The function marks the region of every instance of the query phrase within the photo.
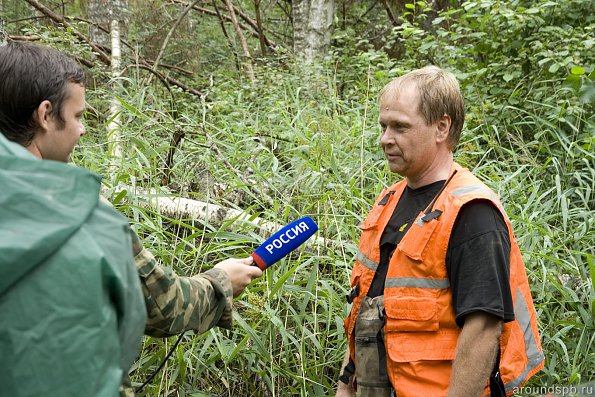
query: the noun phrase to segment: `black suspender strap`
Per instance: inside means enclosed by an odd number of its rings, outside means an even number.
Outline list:
[[[349,384],[350,378],[354,375],[355,371],[355,366],[354,362],[353,362],[350,357],[349,363],[344,367],[343,372],[338,379],[345,384]]]
[[[498,346],[497,358],[492,372],[490,376],[489,382],[490,392],[490,397],[506,397],[505,387],[501,378],[499,368],[501,355],[500,350],[500,346]]]

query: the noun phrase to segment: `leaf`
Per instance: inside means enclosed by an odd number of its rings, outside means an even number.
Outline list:
[[[577,66],[571,68],[571,74],[576,75],[584,75],[585,73],[585,72],[584,68]]]
[[[581,84],[581,77],[577,75],[571,74],[569,74],[566,78],[565,83],[576,91],[580,90]]]
[[[506,82],[510,82],[514,77],[512,74],[508,73],[504,75],[503,78]]]
[[[114,205],[119,203],[127,194],[128,193],[126,189],[125,189],[121,191],[120,191],[112,201],[112,202]]]
[[[259,353],[263,354],[267,354],[267,349],[263,341],[258,335],[254,329],[246,322],[240,314],[234,311],[233,316],[234,321],[249,335],[254,343],[254,345]]]
[[[582,86],[579,91],[579,99],[582,103],[587,104],[595,104],[595,83],[589,81],[582,85]]]
[[[542,66],[546,63],[552,60],[550,59],[552,58],[546,58],[548,57],[544,58],[538,61],[538,65],[541,66]]]
[[[406,3],[408,4],[405,4],[405,8],[407,8],[413,10],[415,9],[415,5],[410,3]]]
[[[554,63],[549,67],[548,71],[553,74],[557,72],[559,70],[560,66],[558,63]]]

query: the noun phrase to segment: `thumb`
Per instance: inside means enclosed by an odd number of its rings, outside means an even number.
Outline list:
[[[242,263],[247,265],[251,265],[254,261],[252,257],[250,255],[249,257],[238,259],[238,261]]]

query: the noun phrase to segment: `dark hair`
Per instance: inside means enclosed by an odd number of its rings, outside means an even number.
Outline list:
[[[39,126],[33,117],[33,112],[44,100],[48,100],[52,105],[52,110],[60,127],[64,127],[64,120],[62,114],[62,107],[66,94],[67,83],[84,84],[84,73],[80,65],[64,54],[54,49],[32,43],[9,41],[4,45],[0,45],[0,131],[10,140],[25,146],[29,146]]]

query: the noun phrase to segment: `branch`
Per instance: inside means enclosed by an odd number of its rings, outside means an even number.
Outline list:
[[[245,21],[249,25],[251,29],[247,26],[239,22],[239,26],[243,28],[244,30],[249,31],[252,36],[259,38],[259,32],[258,23],[242,12],[234,7],[234,9],[241,19]],[[230,16],[226,15],[220,16],[219,12],[205,8],[194,6],[193,9],[204,14],[223,17],[225,19],[230,22],[232,21]],[[277,47],[277,44],[271,41],[265,36],[263,38],[266,44],[269,48],[274,49]],[[186,5],[187,3],[181,0],[169,0],[175,4]]]
[[[92,42],[85,36],[72,27],[65,18],[55,13],[35,0],[26,0],[28,3],[53,21],[60,23],[69,28],[77,38],[88,44],[95,52],[95,54],[104,65],[111,66],[111,59],[98,45]],[[162,75],[163,79],[169,83],[180,88],[186,92],[196,96],[202,96],[201,92],[191,87],[172,77]],[[83,64],[90,67],[94,66],[94,63],[77,58]],[[152,69],[149,62],[143,61],[146,66],[141,67],[144,69]]]
[[[10,39],[14,41],[37,41],[41,39],[41,37],[37,35],[29,36],[7,35],[9,36],[6,36]]]
[[[102,51],[97,45],[93,43],[85,36],[72,27],[72,25],[62,16],[55,13],[51,10],[40,3],[36,0],[25,0],[33,7],[51,19],[58,23],[62,24],[70,29],[76,37],[86,43],[95,51],[95,55],[106,65],[110,65],[111,63],[109,56]]]
[[[185,131],[180,128],[176,128],[171,140],[170,147],[167,154],[166,161],[164,169],[164,173],[161,181],[161,185],[166,186],[169,184],[173,167],[173,159],[178,146],[183,138],[185,137]]]
[[[194,72],[188,70],[176,65],[167,64],[162,62],[160,62],[159,66],[163,68],[171,70],[183,75],[189,77],[194,75]],[[147,64],[152,65],[154,64],[154,61],[145,59],[144,60]]]
[[[215,2],[217,0],[211,0],[216,13],[218,17],[222,32],[224,36],[227,40],[228,45],[233,56],[235,66],[238,71],[241,71],[241,66],[239,56],[236,52],[234,48],[233,43],[228,33],[225,25],[224,16],[219,12],[219,8],[217,6]],[[225,16],[225,17],[230,18],[226,16]]]
[[[188,5],[183,11],[169,31],[165,38],[161,48],[157,57],[155,60],[153,67],[155,71],[157,70],[159,63],[172,36],[174,31],[175,31],[183,19],[192,8],[192,7],[196,5],[200,0],[195,0],[193,3]]]
[[[358,18],[356,22],[358,23],[363,21],[363,17],[364,19],[368,14],[369,13],[374,9],[377,3],[377,1],[374,1],[370,7],[361,15]]]
[[[256,21],[258,30],[259,42],[260,40],[261,53],[263,57],[266,56],[266,44],[264,32],[264,27],[263,29],[260,13],[260,0],[254,0],[255,11],[256,17]]]
[[[16,41],[25,41],[29,42],[38,41],[42,39],[41,36],[33,35],[35,36],[24,36],[10,35],[7,37],[11,40]],[[73,56],[76,61],[81,64],[90,68],[93,68],[96,64],[93,62],[83,58],[77,56]]]
[[[252,63],[252,57],[249,52],[246,40],[240,28],[236,17],[235,10],[230,0],[221,0],[226,4],[235,30],[241,45],[245,60],[244,62],[249,79],[253,82],[255,81],[255,76]]]
[[[390,7],[388,0],[384,0],[383,3],[384,6],[387,13],[388,17],[391,22],[393,26],[398,26],[400,25],[397,19],[393,13]]]
[[[201,96],[202,94],[201,92],[191,87],[172,77],[163,74],[158,71],[154,70],[154,69],[146,60],[140,60],[141,64],[130,65],[130,67],[137,67],[148,71],[152,73],[160,79],[165,85],[169,87],[167,83],[171,84],[180,88],[184,91],[196,96]]]

